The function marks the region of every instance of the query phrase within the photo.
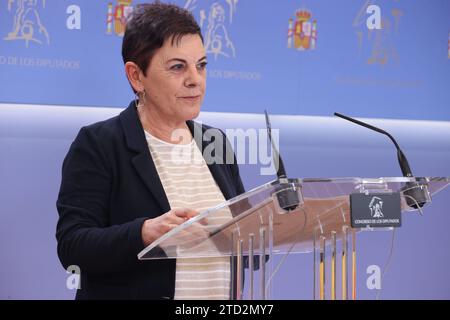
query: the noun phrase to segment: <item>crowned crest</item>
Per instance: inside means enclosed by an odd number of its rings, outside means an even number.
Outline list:
[[[107,34],[111,34],[114,32],[118,36],[123,37],[128,17],[131,13],[133,11],[132,0],[117,0],[116,6],[113,6],[113,3],[108,3],[107,26]]]
[[[317,36],[317,21],[312,19],[312,14],[310,10],[304,9],[298,9],[295,13],[295,19],[289,19],[288,34],[288,39],[287,48],[294,48],[301,51],[306,50],[313,50],[316,48]]]

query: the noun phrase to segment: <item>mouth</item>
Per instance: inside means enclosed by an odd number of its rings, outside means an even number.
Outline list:
[[[195,96],[188,96],[180,97],[180,99],[184,100],[182,101],[191,102],[195,102],[200,101],[201,97],[201,95],[197,95]]]

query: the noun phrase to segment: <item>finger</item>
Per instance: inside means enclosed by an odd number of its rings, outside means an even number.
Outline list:
[[[169,231],[171,231],[177,227],[179,226],[179,224],[171,223],[169,225],[168,223]]]
[[[198,215],[199,213],[198,211],[191,209],[187,209],[187,216],[188,218],[192,218]]]
[[[184,218],[177,216],[173,214],[169,215],[167,220],[169,224],[172,224],[177,226],[183,224],[186,220],[186,218]]]
[[[184,219],[189,219],[198,215],[198,211],[188,208],[177,208],[172,210],[173,212],[176,216],[186,218]]]
[[[185,218],[185,220],[188,216],[188,210],[190,209],[182,208],[176,208],[171,210],[171,213],[176,216],[181,218]]]
[[[199,212],[191,209],[187,209],[190,211],[187,214],[188,219],[191,219],[198,216],[199,214]],[[206,217],[196,221],[199,223],[206,226],[207,224],[208,226],[208,221]]]
[[[186,229],[186,232],[190,233],[193,236],[197,238],[200,237],[200,238],[204,238],[208,236],[209,234],[208,230],[201,224],[197,222],[192,224]]]
[[[203,241],[208,238],[208,233],[206,229],[198,227],[198,224],[197,227],[193,228],[189,228],[185,230],[181,230],[177,236],[177,239],[181,242],[180,244],[184,246],[189,246],[193,244],[193,243],[197,244]]]

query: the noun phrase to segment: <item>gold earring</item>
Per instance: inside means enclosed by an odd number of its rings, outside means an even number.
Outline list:
[[[135,103],[136,107],[142,106],[146,104],[146,98],[145,89],[142,89],[142,91],[137,91],[135,94],[136,98],[135,99]]]
[[[135,102],[135,107],[138,108],[139,106],[139,92],[135,91],[137,92],[133,92],[135,93],[135,100],[134,98]]]
[[[146,93],[144,87],[140,93],[140,97],[142,100],[142,105],[145,105],[146,103]]]

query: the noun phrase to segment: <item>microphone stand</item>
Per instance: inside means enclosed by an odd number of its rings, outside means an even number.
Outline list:
[[[276,193],[277,199],[280,207],[284,210],[288,212],[295,210],[301,202],[299,197],[298,190],[291,188],[287,189],[283,189]],[[272,139],[271,130],[271,126],[267,110],[265,110],[265,115],[267,132],[272,146],[272,153],[276,168],[277,172],[277,177],[280,182],[283,182],[283,179],[287,181],[287,177],[284,165],[280,153],[279,153],[273,140]]]
[[[420,183],[417,181],[412,182],[406,182],[406,184],[401,190],[405,197],[407,205],[412,208],[418,209],[424,206],[428,201],[430,197],[426,184]],[[381,129],[361,121],[344,115],[339,113],[334,113],[334,115],[341,118],[359,125],[372,130],[383,134],[389,137],[394,144],[397,150],[397,156],[400,167],[404,177],[410,178],[414,177],[406,157],[399,145],[392,135],[385,131]]]

